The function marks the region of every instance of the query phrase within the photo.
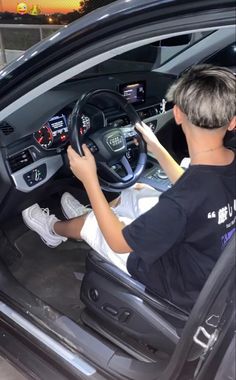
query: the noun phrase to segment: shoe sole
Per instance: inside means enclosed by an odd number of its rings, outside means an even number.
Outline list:
[[[35,232],[46,245],[50,248],[55,248],[59,246],[62,242],[58,243],[60,244],[54,245],[50,245],[45,239],[44,240],[42,236],[32,229],[31,225],[30,227],[29,225],[26,221],[24,217],[22,215],[23,220],[25,224],[31,231]]]

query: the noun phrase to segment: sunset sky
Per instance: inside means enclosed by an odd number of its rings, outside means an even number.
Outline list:
[[[75,9],[78,10],[80,6],[80,0],[26,0],[24,1],[30,9],[33,5],[39,5],[43,14],[48,13],[56,13],[54,12],[66,13],[71,11]],[[22,1],[12,0],[0,0],[0,11],[5,11],[16,12],[16,8],[18,2],[19,3]]]

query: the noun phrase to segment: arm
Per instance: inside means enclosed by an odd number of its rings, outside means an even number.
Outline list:
[[[184,171],[168,152],[161,144],[155,135],[148,126],[142,123],[142,125],[138,124],[136,125],[136,129],[142,134],[143,138],[146,142],[148,151],[152,153],[172,183],[174,183],[183,175]]]
[[[85,144],[83,146],[83,150],[86,156],[80,157],[70,146],[68,149],[68,156],[71,169],[75,176],[82,181],[87,193],[98,223],[104,237],[111,249],[118,253],[124,253],[131,252],[132,250],[127,243],[123,236],[122,231],[125,225],[122,223],[112,211],[100,187],[96,171],[96,164],[93,156]]]

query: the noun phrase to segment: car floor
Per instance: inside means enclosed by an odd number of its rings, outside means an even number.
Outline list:
[[[87,244],[70,240],[53,249],[47,247],[37,235],[31,231],[27,231],[15,241],[15,247],[22,257],[19,265],[12,267],[11,271],[15,278],[26,288],[36,295],[46,303],[77,322],[80,315],[82,304],[80,300],[80,289],[81,283],[85,269],[85,259],[90,248]]]
[[[85,268],[85,261],[90,248],[86,243],[81,241],[69,240],[55,248],[49,248],[36,233],[30,230],[24,225],[20,215],[4,224],[3,228],[0,231],[0,245],[1,249],[0,256],[16,279],[27,289],[55,309],[77,322],[80,320],[80,315],[83,305],[80,299],[80,288]],[[47,199],[44,204],[39,203],[43,208],[46,204],[50,204],[50,210],[55,213],[60,218],[62,218],[61,212],[58,206],[61,194],[58,194],[57,199],[53,195],[53,199]]]

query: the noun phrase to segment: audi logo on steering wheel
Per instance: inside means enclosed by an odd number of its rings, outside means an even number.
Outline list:
[[[125,143],[124,138],[122,134],[115,134],[113,133],[106,138],[106,142],[109,147],[115,152],[119,151],[125,148]]]

